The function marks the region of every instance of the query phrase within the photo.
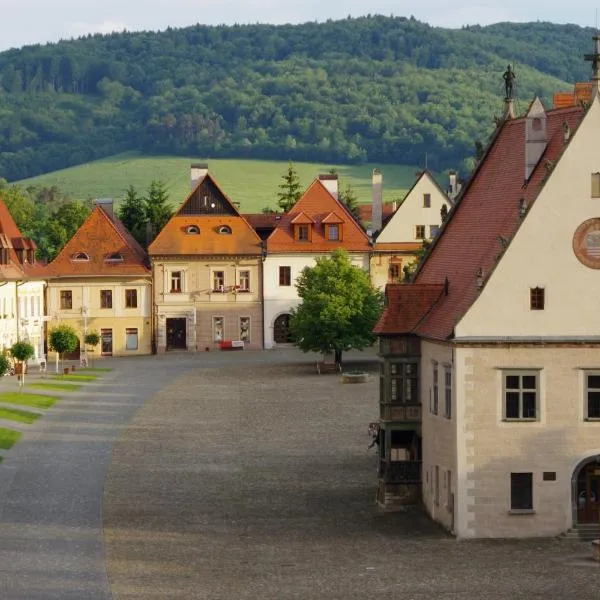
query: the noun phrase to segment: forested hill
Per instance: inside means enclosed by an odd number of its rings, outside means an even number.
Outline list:
[[[523,111],[536,93],[548,101],[555,91],[570,89],[572,82],[589,80],[590,68],[583,60],[583,54],[592,50],[592,29],[546,23],[508,24],[452,30],[432,27],[412,19],[372,16],[361,18],[296,25],[200,26],[165,31],[98,35],[42,46],[30,46],[0,53],[0,176],[11,181],[128,150],[205,157],[283,158],[300,161],[422,164],[426,153],[430,169],[456,167],[473,154],[474,140],[485,140],[493,127],[492,116],[501,114],[504,91],[502,76],[508,62],[515,62],[518,108]]]

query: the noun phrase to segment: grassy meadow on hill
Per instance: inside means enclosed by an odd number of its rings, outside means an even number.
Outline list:
[[[196,162],[207,162],[211,173],[231,200],[239,203],[242,212],[260,212],[263,207],[276,208],[278,187],[288,166],[288,161],[276,161],[233,159],[208,159],[166,156],[152,157],[131,153],[126,153],[15,182],[25,187],[29,185],[50,186],[55,185],[73,198],[83,200],[90,198],[114,198],[117,203],[122,199],[128,186],[133,185],[139,193],[144,193],[153,179],[165,182],[173,206],[179,206],[190,191],[190,164]],[[369,202],[371,198],[371,178],[373,168],[379,168],[383,174],[385,201],[401,199],[414,182],[418,167],[386,164],[343,165],[296,162],[295,165],[303,190],[321,173],[326,173],[333,168],[338,172],[342,190],[349,184],[355,190],[360,203]]]

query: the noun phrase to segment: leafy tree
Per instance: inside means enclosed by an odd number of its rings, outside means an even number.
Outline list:
[[[348,255],[343,249],[337,249],[328,257],[317,258],[315,267],[304,267],[296,285],[302,304],[291,312],[290,332],[296,346],[305,352],[313,351],[324,353],[335,352],[336,362],[341,362],[342,352],[352,348],[361,349],[371,345],[375,340],[372,331],[379,317],[382,306],[382,294],[371,285],[368,273],[352,264]]]
[[[5,353],[1,353],[0,356],[0,377],[5,375],[9,372],[11,365],[10,359],[8,357]]]
[[[288,212],[294,205],[302,195],[299,178],[295,167],[290,160],[287,171],[282,176],[282,183],[279,184],[278,201],[278,205],[284,212]]]
[[[440,216],[442,225],[446,220],[448,216],[448,208],[445,202],[442,206],[440,210]]]
[[[87,333],[84,337],[84,343],[88,346],[90,346],[93,351],[100,342],[100,334],[94,330]]]
[[[340,201],[344,204],[351,214],[357,219],[359,218],[358,209],[358,198],[354,189],[348,183],[344,190],[339,192],[338,196]]]
[[[137,241],[143,246],[146,244],[146,233],[147,215],[144,200],[137,192],[132,184],[127,189],[125,198],[120,206],[118,214],[119,218]]]
[[[17,341],[11,346],[10,351],[11,355],[21,364],[21,370],[19,384],[22,386],[24,382],[26,366],[26,361],[33,357],[35,354],[35,349],[29,342],[23,341]]]
[[[169,204],[169,198],[163,181],[153,180],[150,185],[144,200],[146,214],[146,218],[150,225],[152,230],[152,239],[159,233],[173,215],[173,211]]]
[[[420,263],[424,258],[432,244],[434,240],[430,239],[424,239],[421,245],[415,252],[416,258],[411,262],[403,266],[404,280],[409,281],[410,280],[418,268]]]
[[[74,328],[67,324],[63,324],[52,328],[49,333],[49,347],[56,352],[59,358],[66,353],[75,351],[78,345],[79,340]],[[57,362],[57,372],[58,370],[58,360]]]

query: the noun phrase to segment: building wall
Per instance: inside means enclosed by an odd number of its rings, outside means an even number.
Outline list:
[[[451,418],[445,417],[445,382],[444,377],[446,367],[450,370],[454,382],[453,350],[451,346],[423,341],[421,345],[421,373],[422,429],[422,497],[424,506],[432,518],[439,522],[451,532],[454,528],[454,500],[457,474],[456,453],[456,407],[455,394],[453,389]],[[433,380],[434,362],[438,365],[438,406],[437,415],[433,411],[434,384]],[[436,476],[438,491],[436,499]]]
[[[457,348],[455,352],[457,380],[458,456],[458,471],[456,505],[457,515],[456,532],[459,537],[529,537],[558,535],[573,526],[571,480],[577,466],[586,457],[600,455],[600,421],[585,421],[584,376],[586,368],[600,368],[597,348],[577,346],[565,347],[532,346],[528,347]],[[539,369],[540,390],[539,399],[539,419],[532,422],[503,421],[503,369]],[[533,476],[533,512],[529,514],[512,514],[510,510],[510,473],[531,472]],[[544,472],[556,473],[556,481],[543,481]]]
[[[398,266],[400,278],[392,283],[401,283],[404,277],[403,268],[418,259],[414,253],[409,253],[374,251],[370,258],[370,272],[371,282],[373,286],[382,290],[384,289],[386,284],[392,282],[390,279],[390,267],[392,263]]]

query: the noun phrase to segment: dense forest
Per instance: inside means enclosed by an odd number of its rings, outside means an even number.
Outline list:
[[[361,18],[296,25],[195,26],[165,31],[95,35],[55,44],[29,46],[0,53],[0,176],[11,181],[129,150],[153,154],[176,154],[206,157],[250,157],[346,163],[368,162],[422,164],[426,155],[431,169],[468,166],[476,140],[485,140],[493,127],[493,117],[502,113],[503,75],[507,63],[515,63],[518,108],[523,111],[536,93],[548,102],[555,91],[568,90],[573,82],[589,80],[590,69],[582,54],[592,50],[592,29],[546,23],[504,24],[455,30],[432,27],[413,19],[370,16]]]

